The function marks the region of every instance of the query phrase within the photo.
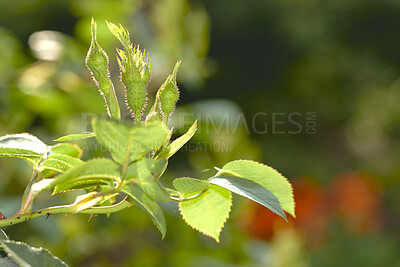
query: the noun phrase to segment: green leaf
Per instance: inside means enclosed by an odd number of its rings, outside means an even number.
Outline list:
[[[108,184],[114,181],[120,182],[120,176],[119,167],[116,163],[109,159],[101,158],[89,160],[85,163],[81,164],[67,172],[60,175],[55,178],[51,183],[55,188],[53,194],[75,189],[81,189],[94,186],[95,185]]]
[[[127,169],[126,175],[126,179],[133,179],[139,182],[153,182],[158,180],[161,175],[165,170],[167,166],[167,159],[158,159],[160,160],[150,158],[146,158],[131,164]]]
[[[209,189],[203,194],[196,198],[186,201],[179,202],[179,208],[183,218],[187,224],[205,235],[212,237],[219,243],[219,236],[223,226],[229,216],[232,200],[231,192],[225,189],[215,185],[210,185]]]
[[[198,194],[203,191],[209,188],[210,184],[209,182],[197,179],[185,177],[181,178],[178,178],[173,181],[173,184],[176,189],[179,193],[181,197],[182,198],[186,198]]]
[[[215,177],[208,179],[209,182],[222,187],[256,202],[268,208],[273,212],[281,216],[286,220],[286,217],[277,197],[275,196],[268,190],[262,186],[250,180],[232,176],[226,176],[224,177]]]
[[[197,130],[197,120],[196,120],[187,132],[183,135],[172,142],[161,151],[157,158],[169,158],[173,155],[185,144],[191,139]]]
[[[81,158],[82,154],[82,149],[78,146],[74,144],[68,143],[61,143],[50,147],[49,153],[60,154],[62,154],[77,158]]]
[[[158,180],[161,175],[165,170],[167,166],[167,160],[165,159],[158,160],[150,158],[145,159],[141,160],[134,163],[129,166],[126,173],[126,178],[139,185],[144,192],[151,198],[154,200],[165,202],[169,200],[169,194],[164,188],[159,185]]]
[[[170,196],[168,192],[156,181],[155,182],[147,183],[139,183],[138,186],[152,199],[161,202],[166,202],[170,200]]]
[[[166,127],[161,124],[143,124],[139,126],[128,126],[116,121],[93,118],[93,127],[96,134],[96,139],[111,152],[114,159],[119,163],[124,163],[127,156],[128,155],[130,162],[145,156],[148,153],[165,144],[168,133]]]
[[[20,134],[13,134],[0,137],[0,157],[9,157],[20,158],[25,159],[34,164],[38,163],[47,150],[47,145],[40,140],[36,137],[29,134],[24,133]]]
[[[24,243],[8,240],[0,240],[1,244],[6,252],[19,266],[24,267],[36,267],[43,266],[66,267],[67,265],[58,258],[54,256],[48,251],[42,248],[33,248],[28,245]]]
[[[0,266],[5,267],[18,267],[18,266],[11,258],[7,257],[0,257]]]
[[[293,190],[291,185],[287,179],[274,169],[268,166],[253,161],[245,160],[236,160],[228,163],[220,170],[216,176],[222,176],[226,174],[250,180],[259,184],[264,187],[277,197],[283,209],[294,217],[295,217],[295,204],[293,194]]]
[[[129,184],[123,187],[122,191],[128,195],[136,205],[148,214],[152,219],[154,223],[162,234],[162,238],[164,238],[166,233],[166,224],[163,212],[161,208],[158,203],[148,197],[138,185],[134,184]]]
[[[39,162],[42,157],[43,156],[32,151],[20,149],[12,148],[0,147],[0,157],[8,157],[25,159],[31,163],[35,164],[39,163]]]
[[[23,134],[13,134],[0,137],[0,147],[7,148],[13,148],[27,150],[34,152],[41,155],[45,153],[47,150],[47,145],[45,144],[40,140],[36,137],[32,135],[25,133],[21,133]]]
[[[84,162],[78,159],[67,155],[61,154],[50,154],[47,159],[43,161],[40,165],[39,171],[42,172],[43,177],[49,177],[50,173],[49,170],[57,172],[63,173],[83,163]],[[46,171],[47,169],[47,172],[43,172]]]
[[[131,43],[130,44],[129,34],[127,30],[121,25],[119,27],[116,25],[110,22],[106,21],[108,27],[110,31],[121,43],[127,51],[131,49],[130,47]]]
[[[75,141],[89,138],[94,137],[95,137],[95,133],[84,133],[80,134],[74,134],[63,136],[53,141],[61,142],[64,142]]]

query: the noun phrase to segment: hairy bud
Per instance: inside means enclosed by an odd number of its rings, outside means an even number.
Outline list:
[[[86,64],[98,88],[106,103],[107,112],[109,116],[120,120],[120,110],[117,98],[115,92],[113,84],[110,78],[108,63],[109,62],[107,54],[105,52],[97,42],[97,28],[96,23],[92,17],[91,29],[92,37],[91,45],[88,52],[86,59]]]
[[[179,92],[176,81],[177,73],[181,63],[181,61],[178,61],[175,66],[172,74],[168,76],[166,80],[161,86],[157,93],[156,100],[156,102],[159,102],[159,106],[163,114],[164,120],[164,122],[168,121],[168,120],[170,116],[173,112],[175,108],[177,102],[179,98]]]
[[[130,43],[128,31],[121,26],[119,27],[111,23],[107,22],[108,26],[110,30],[124,46],[125,50],[117,49],[117,57],[120,70],[120,78],[125,87],[126,104],[128,108],[135,117],[136,122],[140,124],[143,108],[145,107],[147,98],[146,93],[147,86],[150,80],[151,72],[151,66],[148,54],[144,51],[142,52],[138,46],[134,46]]]

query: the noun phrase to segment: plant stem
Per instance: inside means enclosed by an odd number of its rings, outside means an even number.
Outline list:
[[[4,219],[0,219],[0,227],[6,226],[10,226],[30,220],[36,218],[44,216],[49,216],[55,214],[77,214],[73,210],[74,205],[72,204],[70,205],[58,206],[46,208],[39,210],[22,214],[17,214],[11,217]],[[105,214],[114,213],[122,210],[132,206],[132,204],[125,198],[120,202],[114,205],[108,206],[93,207],[88,209],[83,210],[77,213],[88,214]]]
[[[22,200],[21,208],[18,212],[17,214],[28,212],[31,210],[33,202],[32,193],[31,189],[33,184],[36,180],[38,175],[38,167],[33,168],[33,172],[29,183],[24,192]]]

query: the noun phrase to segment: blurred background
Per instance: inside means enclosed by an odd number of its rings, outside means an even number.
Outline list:
[[[153,73],[149,93],[150,100],[179,58],[183,61],[178,79],[181,92],[179,105],[170,124],[175,128],[174,137],[184,132],[195,118],[199,119],[199,130],[192,141],[170,160],[166,181],[183,176],[206,178],[214,174],[213,166],[221,167],[228,161],[241,158],[261,161],[283,173],[294,185],[297,219],[289,218],[289,224],[265,208],[240,198],[234,198],[234,207],[221,235],[220,244],[199,234],[183,222],[174,204],[165,205],[168,233],[163,241],[150,219],[139,209],[133,208],[110,216],[97,216],[90,219],[84,215],[54,216],[45,221],[41,218],[5,229],[12,239],[24,241],[35,247],[44,246],[72,266],[362,266],[400,266],[400,77],[400,2],[396,0],[248,0],[152,0],[148,1],[130,0],[30,0],[0,0],[0,134],[30,132],[51,145],[56,137],[87,130],[87,117],[91,114],[104,113],[104,104],[83,62],[90,43],[90,20],[93,16],[98,22],[98,40],[109,55],[111,72],[121,104],[123,97],[115,57],[116,40],[106,28],[105,19],[114,23],[120,23],[129,29],[133,41],[150,51]],[[19,209],[21,196],[30,176],[30,166],[18,159],[0,159],[0,210],[8,217]],[[79,145],[85,149],[84,158],[103,155],[92,141],[79,141]],[[44,197],[37,200],[37,206],[52,204],[70,196]]]

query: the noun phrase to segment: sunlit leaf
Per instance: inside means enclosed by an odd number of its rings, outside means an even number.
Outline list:
[[[53,141],[62,142],[75,141],[89,138],[94,137],[95,137],[95,133],[84,133],[80,134],[73,134],[64,136],[59,138]]]
[[[169,158],[173,155],[184,145],[192,138],[195,133],[197,129],[197,119],[190,128],[185,134],[180,137],[176,139],[163,149],[157,157],[158,158]]]
[[[55,154],[62,154],[77,158],[81,158],[82,154],[82,150],[79,146],[75,144],[65,143],[62,143],[51,146],[49,150],[50,154],[54,153]]]
[[[158,160],[150,158],[146,158],[131,164],[127,169],[126,178],[128,180],[130,180],[138,185],[148,196],[154,200],[160,201],[164,202],[169,200],[169,193],[163,188],[158,184],[158,179],[167,167],[167,159],[162,159]]]
[[[47,145],[45,144],[40,140],[36,137],[32,135],[25,133],[21,133],[23,134],[12,134],[1,137],[0,138],[0,147],[7,148],[13,148],[27,150],[34,152],[41,155],[45,153],[47,150]]]
[[[43,172],[45,170],[54,170],[52,171],[63,173],[69,170],[73,167],[75,167],[83,163],[84,162],[74,157],[62,154],[50,154],[47,159],[43,161],[40,165],[39,171]]]
[[[34,164],[38,163],[47,150],[47,145],[45,144],[35,136],[28,134],[25,133],[21,134],[13,134],[0,137],[0,157],[9,157],[20,158],[25,159]]]
[[[21,149],[11,148],[0,147],[0,157],[8,157],[25,159],[31,163],[36,164],[39,162],[42,157],[43,156],[32,151],[26,150]]]
[[[185,222],[192,227],[205,235],[212,237],[219,243],[219,236],[224,224],[229,216],[232,201],[231,192],[221,187],[215,185],[211,185],[202,195],[191,200],[179,202],[179,208]]]
[[[173,181],[173,184],[176,189],[179,193],[182,198],[186,198],[197,194],[205,190],[210,186],[209,182],[197,179],[185,177],[181,178],[178,178]]]
[[[101,158],[89,160],[85,163],[81,164],[67,172],[60,175],[56,177],[52,184],[55,186],[54,193],[64,192],[69,190],[76,189],[80,189],[93,186],[97,183],[100,184],[106,184],[114,182],[112,181],[120,182],[120,176],[119,167],[116,163],[109,159]]]
[[[148,153],[165,144],[168,133],[166,127],[161,124],[145,124],[138,126],[128,126],[116,121],[93,118],[93,127],[96,134],[96,140],[110,151],[114,159],[121,164],[125,162],[125,158],[129,155],[129,161],[133,161],[145,156]]]

